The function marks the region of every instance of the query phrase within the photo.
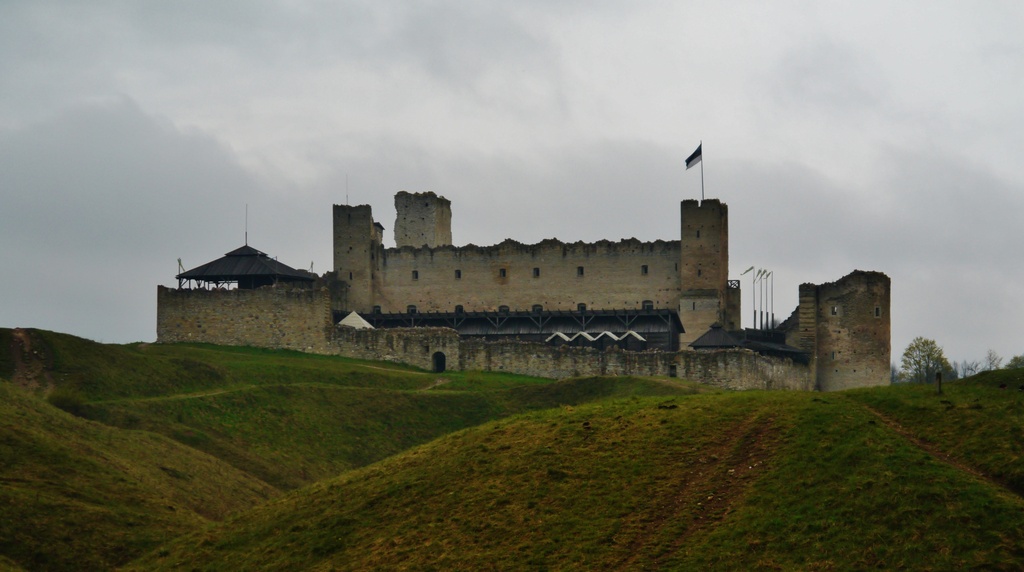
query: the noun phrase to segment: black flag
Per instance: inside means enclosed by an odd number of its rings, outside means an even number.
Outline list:
[[[702,142],[697,148],[686,160],[686,168],[687,170],[692,167],[701,162],[702,152]]]

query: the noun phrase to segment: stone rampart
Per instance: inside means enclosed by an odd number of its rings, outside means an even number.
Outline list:
[[[455,330],[443,328],[356,329],[331,325],[330,296],[326,289],[294,289],[267,287],[254,290],[175,290],[158,286],[158,343],[191,342],[286,349],[364,359],[404,363],[434,371],[451,369],[503,372],[551,378],[604,375],[671,376],[697,381],[727,389],[814,389],[808,367],[786,360],[764,356],[745,350],[663,352],[657,351],[635,352],[612,348],[606,350],[515,341],[489,342],[478,339],[461,339]]]
[[[332,321],[329,292],[325,289],[270,287],[256,289],[208,290],[171,289],[158,285],[157,300],[157,341],[166,343],[179,342],[193,342],[237,346],[249,346],[325,353]]]
[[[448,369],[503,372],[559,379],[569,377],[606,375],[619,376],[673,376],[734,390],[765,389],[813,390],[814,384],[807,367],[788,360],[765,356],[745,350],[662,352],[658,351],[634,352],[612,348],[605,350],[584,347],[554,346],[529,342],[489,342],[477,339],[461,340],[453,329],[441,328],[423,328],[367,330],[338,327],[333,337],[330,352],[349,357],[406,363],[427,369],[437,369],[437,354],[441,353]]]

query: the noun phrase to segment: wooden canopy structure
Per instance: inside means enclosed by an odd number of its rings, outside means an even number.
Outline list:
[[[317,278],[309,272],[298,270],[277,261],[266,254],[248,245],[244,246],[227,253],[221,258],[176,275],[180,288],[192,282],[205,287],[221,287],[235,283],[239,289],[252,289],[280,283],[312,284]]]

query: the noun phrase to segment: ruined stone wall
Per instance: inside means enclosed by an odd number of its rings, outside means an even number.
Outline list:
[[[158,286],[157,299],[157,343],[194,342],[236,346],[247,346],[319,352],[325,351],[327,337],[331,329],[330,295],[326,289],[267,287],[251,290],[198,290],[174,289]]]
[[[447,328],[373,329],[358,330],[346,327],[336,327],[332,335],[328,352],[352,358],[403,363],[434,371],[436,364],[436,354],[441,353],[444,357],[445,369],[458,369],[460,361],[460,342],[457,332]]]
[[[420,193],[410,193],[402,191],[395,195],[395,204],[397,216],[394,228],[396,247],[410,246],[416,248],[426,246],[430,248],[452,244],[451,221],[451,204],[449,200],[432,192]]]
[[[418,311],[453,311],[458,304],[466,311],[497,311],[501,305],[512,311],[530,311],[535,304],[547,310],[577,311],[578,304],[586,304],[588,309],[641,309],[644,301],[650,301],[656,309],[677,309],[679,297],[678,267],[679,243],[663,241],[647,242],[630,239],[618,242],[571,243],[549,240],[531,246],[509,240],[495,246],[440,247],[432,249],[399,248],[385,250],[380,285],[374,300],[383,312],[406,312],[408,305],[415,305]],[[359,311],[371,311],[371,308],[352,308]]]
[[[750,351],[692,352],[625,351],[614,348],[607,350],[523,342],[488,342],[478,339],[462,340],[452,328],[357,329],[330,325],[330,297],[327,289],[294,289],[267,287],[255,290],[176,290],[159,286],[158,291],[157,342],[193,342],[286,349],[408,364],[430,370],[444,369],[497,371],[552,378],[600,375],[676,376],[730,389],[810,389],[808,369],[785,360],[761,356]]]
[[[592,348],[547,345],[529,342],[488,342],[478,339],[460,340],[455,331],[445,328],[423,328],[372,330],[356,330],[339,326],[334,334],[330,352],[349,357],[407,363],[433,371],[437,352],[444,353],[448,369],[502,372],[551,378],[605,375],[674,376],[733,390],[769,389],[812,390],[813,382],[808,368],[788,360],[768,357],[744,350],[705,352],[634,352],[615,349],[599,350]]]

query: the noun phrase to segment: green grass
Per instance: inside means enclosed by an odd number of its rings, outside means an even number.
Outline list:
[[[392,458],[296,492],[229,521],[189,535],[140,560],[128,569],[206,570],[403,569],[430,570],[520,569],[806,569],[810,570],[1016,568],[1024,561],[1024,502],[1018,497],[935,459],[881,424],[873,414],[843,395],[752,393],[616,400],[526,414],[450,435]]]
[[[155,434],[117,430],[69,415],[6,382],[0,383],[0,554],[28,570],[107,570],[173,537],[242,509],[249,508],[277,494],[277,490],[213,458]]]
[[[1024,372],[994,372],[947,384],[941,397],[929,386],[904,385],[827,394],[788,392],[722,392],[679,380],[601,377],[558,381],[480,372],[429,373],[403,366],[283,351],[192,345],[105,345],[34,329],[30,334],[43,383],[31,393],[0,380],[0,570],[126,569],[271,570],[683,569],[706,570],[1021,569],[1024,565],[1024,467],[1020,458],[1024,445]],[[15,356],[0,354],[0,377],[14,377]],[[0,349],[11,345],[11,330],[0,330]]]

